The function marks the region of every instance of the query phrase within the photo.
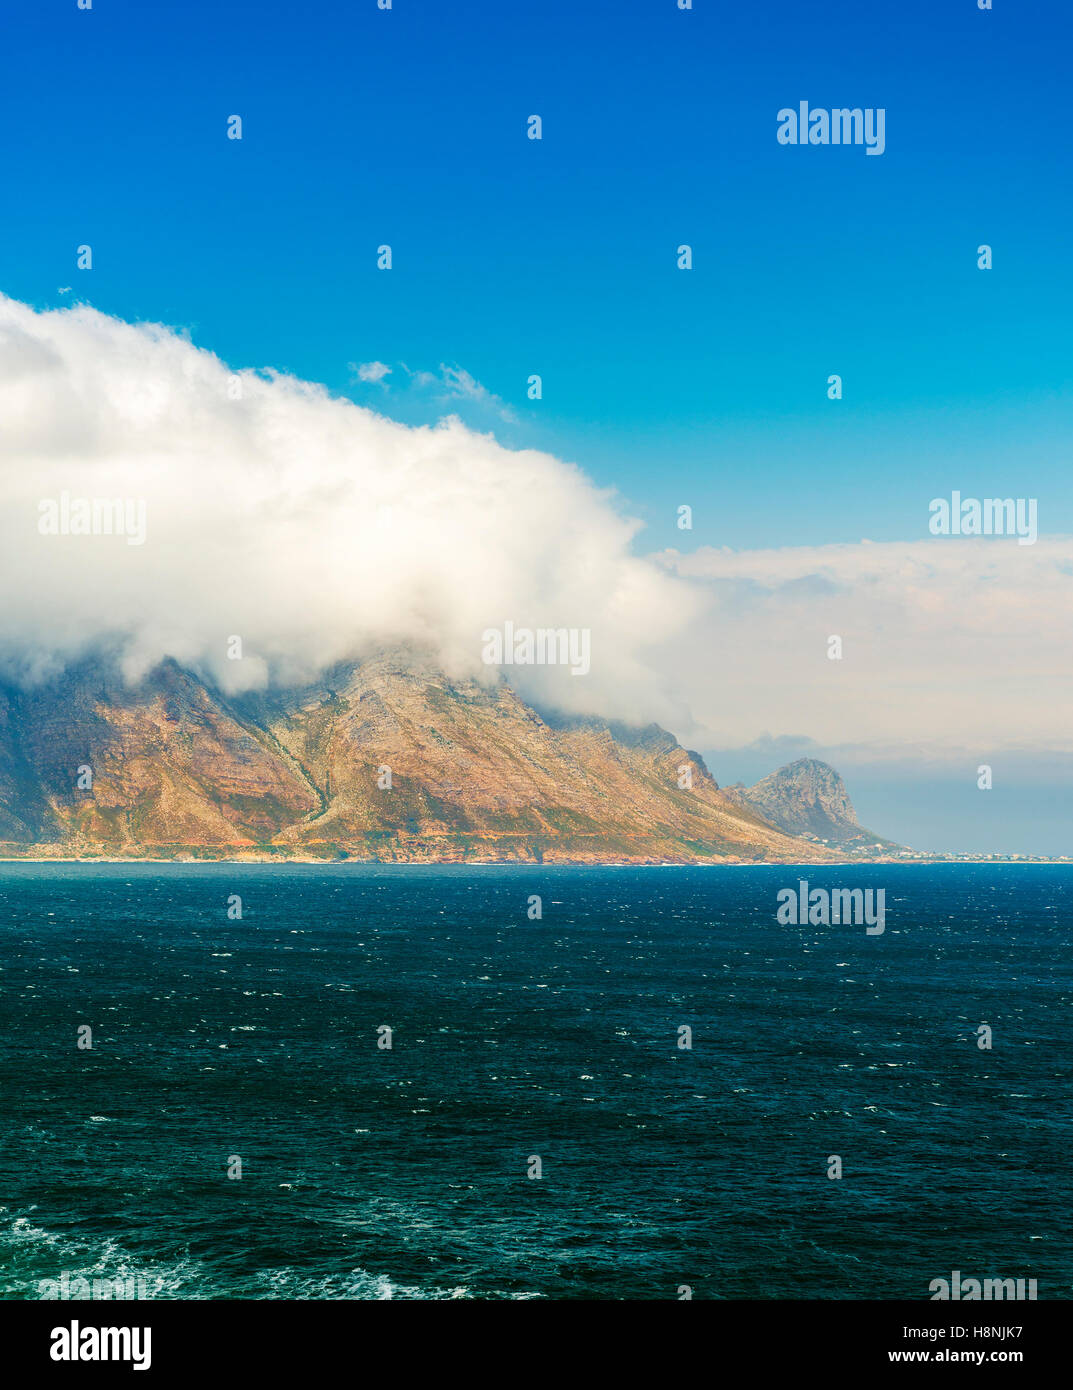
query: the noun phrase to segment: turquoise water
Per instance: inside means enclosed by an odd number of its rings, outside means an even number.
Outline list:
[[[124,1279],[146,1297],[350,1297],[675,1298],[683,1284],[698,1298],[927,1298],[930,1280],[951,1275],[1037,1278],[1040,1299],[1073,1296],[1069,1081],[1073,870],[1055,866],[883,866],[801,870],[812,885],[885,888],[887,928],[778,926],[775,895],[800,877],[794,869],[0,865],[0,1287],[6,1297],[39,1297],[50,1280]],[[994,1030],[991,1051],[976,1046],[981,1022]],[[242,896],[243,919],[227,919],[230,894]],[[543,919],[528,920],[529,895],[542,896]],[[93,1050],[77,1048],[79,1025],[92,1027]],[[391,1050],[377,1048],[378,1027],[393,1029]],[[827,1177],[829,1156],[841,1156],[843,1178]],[[692,1050],[677,1047],[681,1026],[692,1028]]]

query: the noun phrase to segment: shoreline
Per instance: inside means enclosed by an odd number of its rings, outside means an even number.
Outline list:
[[[342,860],[296,857],[232,858],[119,858],[72,856],[0,856],[0,864],[72,864],[129,866],[138,865],[197,867],[218,865],[254,867],[304,865],[326,868],[507,868],[530,869],[565,868],[791,868],[814,871],[855,866],[902,865],[908,867],[934,867],[946,865],[981,865],[995,867],[1049,866],[1073,866],[1073,858],[1029,858],[1005,859],[962,857],[955,858],[909,859],[892,858],[803,861],[728,860],[722,861],[640,861],[604,860],[589,861],[449,860]]]

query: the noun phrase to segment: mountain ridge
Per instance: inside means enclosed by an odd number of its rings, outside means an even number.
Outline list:
[[[11,857],[342,859],[383,862],[823,862],[835,856],[823,846],[792,836],[719,787],[703,760],[657,724],[639,728],[598,719],[539,713],[502,680],[493,685],[448,676],[430,661],[389,653],[337,667],[306,686],[228,696],[170,659],[131,685],[107,661],[91,660],[29,690],[0,687],[0,852]]]

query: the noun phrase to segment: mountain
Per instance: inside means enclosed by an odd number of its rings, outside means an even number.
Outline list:
[[[40,856],[354,859],[388,861],[656,862],[823,861],[832,853],[769,824],[763,812],[720,790],[701,758],[655,724],[640,730],[599,720],[543,717],[506,685],[454,679],[410,654],[392,654],[335,669],[316,686],[230,698],[170,660],[130,687],[107,662],[88,662],[30,690],[0,687],[0,855]]]
[[[744,807],[751,807],[774,826],[790,835],[853,851],[876,850],[885,853],[896,852],[901,847],[864,829],[859,825],[845,785],[839,774],[826,763],[808,758],[798,760],[779,769],[749,788],[736,784],[725,791]]]

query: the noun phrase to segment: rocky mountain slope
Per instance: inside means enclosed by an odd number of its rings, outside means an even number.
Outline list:
[[[897,851],[900,847],[860,827],[842,777],[826,763],[808,758],[789,763],[747,789],[739,783],[725,790],[744,807],[752,808],[770,823],[788,834],[843,849],[872,851],[884,853]]]
[[[598,721],[545,719],[506,686],[454,680],[410,657],[386,656],[333,671],[314,688],[229,699],[171,661],[131,688],[108,665],[90,662],[32,690],[0,687],[0,855],[35,857],[53,856],[366,859],[383,861],[680,862],[825,860],[831,851],[770,824],[762,810],[720,790],[701,759],[656,725],[640,731]]]

